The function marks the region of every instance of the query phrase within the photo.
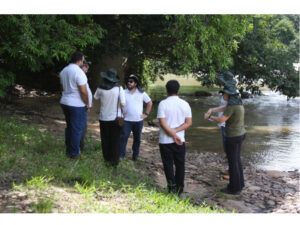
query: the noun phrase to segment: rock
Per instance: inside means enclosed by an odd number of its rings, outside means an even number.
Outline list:
[[[246,206],[243,201],[231,200],[226,200],[219,203],[225,208],[230,211],[235,210],[238,212],[243,213],[254,213],[254,210]]]
[[[286,176],[285,175],[285,173],[280,171],[270,170],[265,172],[267,173],[266,174],[274,178],[278,178]]]
[[[269,200],[268,199],[267,204],[271,206],[275,206],[276,204],[273,200]]]
[[[251,186],[249,187],[248,188],[248,192],[253,193],[257,191],[260,191],[262,189],[260,187],[256,186]]]

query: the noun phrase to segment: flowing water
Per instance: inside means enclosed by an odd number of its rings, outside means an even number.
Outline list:
[[[292,99],[288,101],[286,97],[273,92],[263,92],[264,96],[259,96],[249,99],[243,99],[245,110],[245,123],[247,134],[246,139],[243,143],[242,148],[242,155],[243,163],[257,168],[271,170],[280,170],[287,171],[296,169],[300,170],[300,131],[299,112],[300,98]],[[182,97],[189,102],[192,109],[193,119],[193,124],[191,128],[186,131],[186,141],[187,151],[204,152],[212,152],[223,153],[221,130],[215,123],[203,119],[203,115],[209,108],[218,106],[221,98],[216,94],[210,97]],[[156,107],[153,108],[154,113],[158,112]]]

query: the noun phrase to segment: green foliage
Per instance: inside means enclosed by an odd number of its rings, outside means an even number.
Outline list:
[[[282,15],[262,15],[252,17],[251,29],[239,45],[238,51],[234,56],[235,64],[232,69],[239,77],[240,84],[245,84],[249,90],[256,89],[255,84],[260,80],[262,81],[262,85],[266,85],[273,90],[280,91],[289,97],[294,97],[299,96],[299,72],[295,70],[293,64],[299,62],[299,36],[297,30],[299,31],[299,17],[293,17]],[[295,20],[290,20],[291,17]]]
[[[8,72],[0,68],[0,98],[6,97],[5,96],[6,92],[5,91],[6,88],[12,84],[13,84],[15,77],[13,73],[12,72]]]
[[[78,49],[83,51],[86,47],[98,44],[103,35],[103,31],[100,26],[94,23],[92,16],[75,16],[53,15],[0,15],[0,65],[2,69],[0,78],[0,95],[4,91],[4,87],[12,83],[12,72],[18,76],[26,76],[25,72],[38,72],[50,67],[55,67],[60,62],[67,62],[71,54]],[[2,74],[4,72],[5,78]]]
[[[51,199],[47,199],[39,198],[37,203],[32,204],[32,206],[33,210],[37,213],[51,213],[52,211],[52,209],[54,205],[53,201]]]
[[[134,73],[139,75],[143,78],[145,77],[143,85],[147,86],[147,81],[154,81],[160,76],[167,73],[184,74],[194,73],[198,75],[200,80],[205,81],[219,71],[229,67],[232,63],[232,54],[237,48],[238,43],[244,35],[248,27],[248,16],[241,15],[121,15],[119,16],[95,16],[95,20],[107,31],[107,35],[103,40],[101,49],[108,53],[115,54],[116,52],[127,58],[127,66],[125,69],[126,74]]]

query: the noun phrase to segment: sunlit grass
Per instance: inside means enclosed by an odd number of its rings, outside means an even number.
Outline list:
[[[166,97],[166,90],[165,86],[168,81],[174,79],[178,81],[180,85],[179,95],[194,95],[196,91],[217,91],[221,89],[217,87],[210,87],[210,88],[202,86],[201,82],[197,81],[194,77],[190,76],[178,76],[173,74],[169,74],[164,76],[164,80],[163,81],[159,79],[155,82],[150,84],[149,87],[148,91],[151,98],[155,101],[159,101],[165,97]]]
[[[189,199],[181,199],[177,196],[168,194],[154,184],[154,180],[149,176],[143,166],[142,162],[121,161],[117,169],[105,166],[102,155],[100,143],[90,139],[86,141],[87,149],[94,149],[91,151],[82,153],[83,159],[74,160],[66,157],[63,137],[54,136],[50,133],[46,131],[40,131],[35,127],[26,125],[5,117],[1,115],[0,124],[0,176],[1,180],[8,180],[13,174],[14,180],[11,181],[11,192],[23,192],[35,201],[29,205],[33,211],[38,213],[61,212],[72,212],[79,213],[90,212],[107,213],[111,212],[116,213],[130,213],[134,212],[143,213],[200,213],[223,212],[204,206],[198,206],[191,203]],[[13,208],[12,212],[18,212],[18,208]]]

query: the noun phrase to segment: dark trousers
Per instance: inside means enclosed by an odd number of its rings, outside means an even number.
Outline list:
[[[181,146],[174,143],[170,144],[159,144],[161,157],[167,182],[169,192],[175,192],[179,194],[183,192],[184,185],[185,165],[185,155],[186,151],[185,148],[185,144],[184,142]],[[174,172],[173,163],[175,166],[175,174]]]
[[[228,163],[229,164],[230,182],[227,188],[232,192],[236,192],[241,191],[244,186],[244,181],[243,168],[240,155],[242,143],[246,136],[245,134],[241,136],[231,137],[226,137],[226,147]]]
[[[221,126],[222,137],[223,145],[223,149],[226,155],[226,134],[225,127]]]
[[[140,148],[141,139],[143,124],[143,120],[136,122],[128,121],[124,121],[123,130],[122,128],[121,144],[121,148],[120,157],[125,157],[126,153],[126,147],[131,131],[133,132],[133,146],[132,144],[133,157],[138,157]]]
[[[68,156],[70,156],[74,157],[80,155],[80,141],[82,134],[82,130],[86,122],[87,114],[87,108],[85,107],[74,107],[61,104],[64,113],[67,126],[65,130],[65,136],[66,152]]]
[[[101,143],[103,156],[105,161],[109,162],[112,166],[117,166],[119,162],[120,152],[120,140],[122,128],[117,125],[114,121],[99,121],[100,123]]]

